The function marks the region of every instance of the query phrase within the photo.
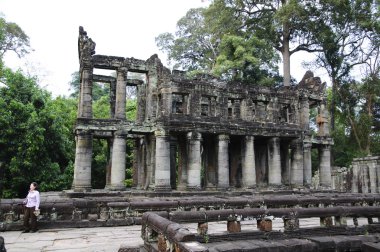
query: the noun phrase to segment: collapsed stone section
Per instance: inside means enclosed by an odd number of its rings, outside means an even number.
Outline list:
[[[189,78],[181,71],[171,71],[163,66],[156,54],[145,61],[136,59],[101,55],[95,55],[95,43],[89,38],[84,30],[80,27],[79,40],[80,78],[81,84],[77,123],[75,128],[76,140],[76,150],[73,189],[77,191],[91,190],[91,176],[92,142],[94,138],[108,139],[110,158],[107,171],[106,189],[124,190],[126,142],[127,138],[135,139],[134,183],[137,189],[173,190],[226,190],[232,188],[258,188],[309,187],[311,183],[311,148],[319,149],[319,162],[320,182],[322,187],[331,187],[330,147],[333,143],[329,134],[328,113],[326,108],[325,85],[309,71],[300,84],[292,87],[271,88],[258,86],[254,84],[230,83],[205,75]],[[110,85],[110,118],[94,119],[92,112],[92,82],[102,82]],[[137,86],[137,116],[135,121],[126,120],[126,86]],[[310,127],[310,110],[317,108],[316,126],[319,134],[313,136]],[[115,71],[115,77],[94,74],[94,69],[105,69]],[[131,80],[127,77],[132,73],[144,74],[144,80]]]

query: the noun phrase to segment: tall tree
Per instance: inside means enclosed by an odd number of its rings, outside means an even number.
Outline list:
[[[68,103],[64,103],[60,100],[53,100],[48,92],[39,88],[35,79],[27,77],[21,72],[15,72],[3,67],[0,72],[0,79],[4,86],[0,87],[0,150],[0,197],[23,197],[31,181],[40,182],[41,190],[60,190],[70,188],[72,172],[68,172],[72,167],[74,141],[71,129],[74,122],[76,106],[70,107]]]
[[[373,11],[372,0],[321,0],[313,2],[311,9],[319,18],[316,22],[309,24],[307,28],[311,31],[314,42],[320,45],[320,51],[317,55],[316,66],[325,68],[331,78],[332,86],[332,97],[330,106],[331,126],[333,131],[335,127],[335,114],[337,97],[340,93],[340,88],[343,83],[350,82],[352,70],[357,66],[363,64],[370,58],[371,52],[363,53],[363,48],[370,47],[372,43],[371,34],[374,35],[374,26],[368,25],[370,23],[376,22]]]
[[[218,54],[217,49],[219,40],[213,36],[213,35],[210,31],[204,17],[204,8],[199,8],[195,9],[191,9],[186,13],[185,17],[181,18],[177,23],[177,30],[175,34],[167,33],[160,34],[156,39],[156,44],[163,52],[167,53],[168,59],[177,63],[174,67],[189,70],[199,70],[209,72],[213,67],[216,61]]]
[[[10,51],[15,53],[18,57],[22,57],[26,54],[30,52],[30,47],[29,38],[21,28],[17,24],[12,22],[8,22],[2,17],[0,17],[0,58],[3,58],[4,54]]]
[[[308,5],[302,1],[290,0],[271,0],[267,1],[253,0],[215,0],[211,5],[209,15],[215,18],[221,13],[233,13],[235,19],[240,20],[240,25],[235,28],[247,34],[254,35],[259,39],[263,39],[267,43],[278,51],[282,55],[283,63],[284,86],[289,86],[291,81],[290,68],[290,57],[294,52],[303,51],[313,52],[319,49],[313,41],[309,39],[310,33],[306,29],[306,23],[311,21],[311,15],[308,11]]]

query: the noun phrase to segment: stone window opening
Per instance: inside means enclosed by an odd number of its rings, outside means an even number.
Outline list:
[[[210,108],[211,98],[206,96],[202,96],[201,99],[201,115],[204,116],[209,116],[210,114]]]
[[[187,99],[188,95],[187,94],[173,93],[172,96],[172,113],[175,114],[187,114],[187,108],[186,110],[187,104]]]
[[[289,121],[289,108],[290,108],[288,104],[283,104],[285,105],[282,105],[280,110],[279,117],[279,122],[282,123],[288,123]]]
[[[183,96],[180,94],[172,94],[172,113],[175,114],[183,114]]]
[[[234,103],[233,99],[228,99],[228,118],[232,118],[233,116],[233,103]]]

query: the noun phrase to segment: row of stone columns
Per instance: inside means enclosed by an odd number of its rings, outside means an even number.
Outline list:
[[[288,173],[288,183],[293,186],[310,186],[312,173],[311,168],[311,143],[304,143],[300,140],[292,140],[292,146],[291,161],[288,170],[284,172],[282,168],[283,164],[290,161],[282,162],[281,155],[288,152],[288,150],[282,152],[279,137],[272,137],[267,141],[268,155],[268,186],[282,186],[284,183],[283,175]],[[190,132],[186,135],[187,149],[182,145],[179,146],[180,158],[179,163],[180,171],[178,172],[179,182],[178,188],[183,189],[197,190],[201,189],[201,157],[202,147],[201,143],[202,137],[200,133]],[[173,187],[170,182],[171,173],[170,166],[170,137],[164,132],[158,131],[156,134],[156,163],[155,190],[169,190]],[[222,134],[217,136],[217,142],[216,146],[217,150],[217,189],[226,189],[230,186],[229,161],[229,135]],[[245,136],[242,151],[242,182],[244,188],[252,188],[256,186],[256,167],[254,141],[254,136]],[[324,146],[320,148],[320,183],[322,187],[331,187],[330,155],[330,146]],[[283,158],[288,159],[287,154]]]

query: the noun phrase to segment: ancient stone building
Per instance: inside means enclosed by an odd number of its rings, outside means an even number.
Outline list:
[[[309,71],[297,86],[276,88],[260,87],[253,84],[229,83],[205,76],[188,79],[182,71],[171,71],[163,66],[156,54],[145,60],[95,54],[95,44],[81,27],[78,42],[79,52],[81,84],[77,123],[75,128],[76,148],[73,189],[79,191],[91,189],[92,142],[96,138],[108,139],[110,160],[107,171],[106,188],[113,190],[124,190],[125,170],[126,138],[133,138],[135,143],[135,158],[136,188],[141,189],[168,190],[223,190],[237,188],[247,188],[266,187],[275,188],[298,187],[308,187],[311,183],[312,172],[311,149],[316,148],[319,152],[320,186],[331,187],[330,150],[333,141],[330,137],[324,84]],[[93,119],[92,104],[92,86],[94,82],[107,83],[110,87],[110,117],[103,119]],[[126,86],[137,86],[137,117],[135,121],[126,120]],[[318,128],[318,135],[312,135],[310,128],[310,112],[313,108],[317,109],[316,123]],[[98,75],[94,74],[94,69],[114,70],[116,77]],[[130,73],[138,73],[145,75],[145,81],[129,79]]]

